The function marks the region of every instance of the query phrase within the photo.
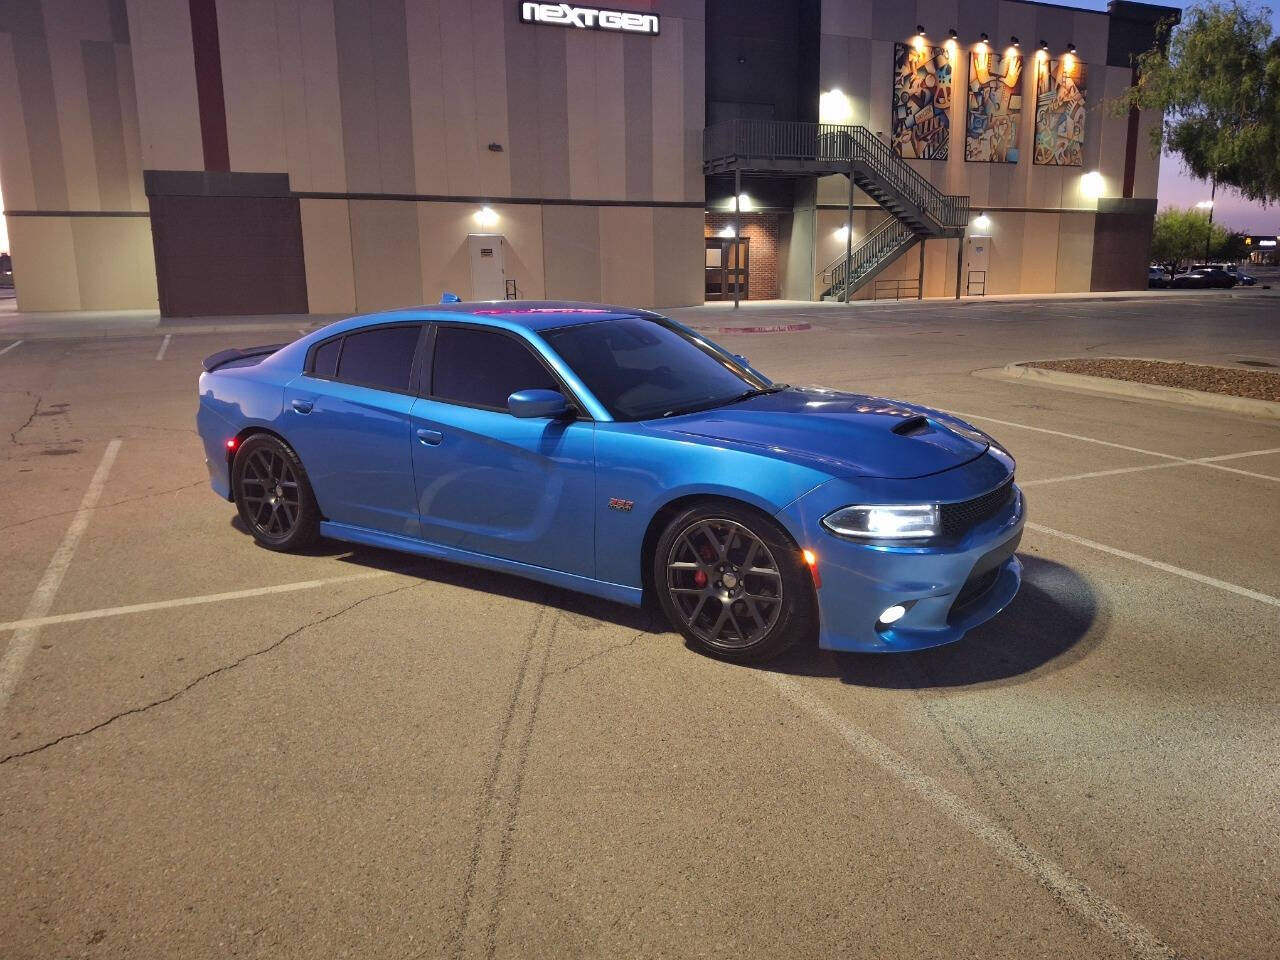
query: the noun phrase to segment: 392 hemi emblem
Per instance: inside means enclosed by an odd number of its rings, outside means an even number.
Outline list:
[[[612,509],[624,512],[630,512],[634,506],[634,501],[615,497],[609,498],[608,506]]]

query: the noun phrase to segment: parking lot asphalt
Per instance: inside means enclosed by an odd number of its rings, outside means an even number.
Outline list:
[[[777,379],[888,395],[956,411],[995,435],[1016,455],[1029,506],[1023,591],[1001,616],[951,647],[906,656],[836,655],[806,647],[760,669],[731,666],[695,654],[651,615],[505,576],[326,541],[305,556],[258,550],[209,486],[193,424],[199,359],[219,349],[296,336],[297,320],[241,335],[177,326],[145,336],[26,338],[0,357],[0,953],[3,957],[1097,957],[1276,958],[1280,945],[1280,426],[1239,416],[972,376],[1012,361],[1069,356],[1141,356],[1217,363],[1280,362],[1280,300],[1263,298],[905,303],[847,309],[826,305],[673,310]]]

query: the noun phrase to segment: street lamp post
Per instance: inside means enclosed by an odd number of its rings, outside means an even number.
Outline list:
[[[1201,201],[1197,206],[1208,207],[1208,222],[1206,234],[1204,262],[1207,267],[1209,261],[1212,232],[1213,215],[1216,195],[1216,176],[1211,178],[1211,197],[1209,201]]]

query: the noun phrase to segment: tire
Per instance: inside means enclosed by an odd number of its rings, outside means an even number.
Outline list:
[[[257,542],[268,549],[285,552],[300,550],[315,542],[319,535],[319,511],[309,480],[298,456],[285,442],[270,434],[255,434],[243,441],[235,453],[232,463],[232,472],[234,499],[240,516]]]
[[[708,501],[685,510],[672,519],[659,538],[653,556],[652,581],[657,599],[668,620],[693,648],[717,658],[735,662],[754,662],[776,657],[803,638],[810,637],[817,622],[817,605],[812,578],[798,547],[784,529],[763,513],[733,503]]]

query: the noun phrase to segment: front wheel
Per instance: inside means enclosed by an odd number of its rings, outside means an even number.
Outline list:
[[[811,631],[816,622],[816,602],[812,580],[799,549],[783,529],[764,514],[732,504],[702,504],[685,511],[672,520],[661,535],[654,553],[653,582],[659,602],[672,625],[696,648],[723,659],[741,662],[761,660],[777,656]]]
[[[280,439],[268,434],[257,434],[246,439],[235,453],[232,468],[234,498],[240,516],[258,543],[272,550],[291,551],[304,548],[316,540],[319,530],[319,511],[305,471],[296,453]]]

